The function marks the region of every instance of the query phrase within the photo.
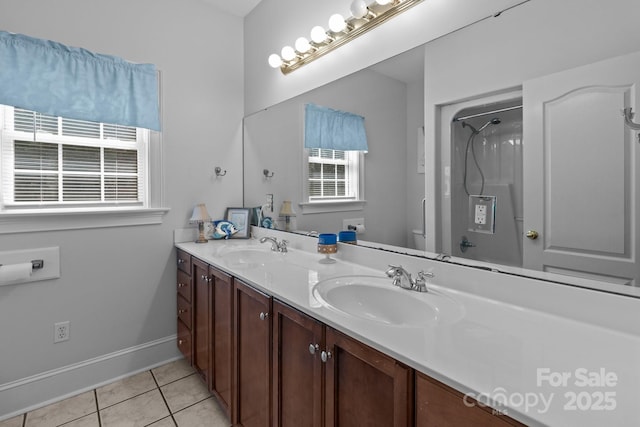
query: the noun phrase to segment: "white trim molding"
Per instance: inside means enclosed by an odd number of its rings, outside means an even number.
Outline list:
[[[138,225],[161,224],[164,216],[171,209],[167,208],[136,208],[134,209],[103,209],[92,211],[53,210],[49,211],[27,212],[14,211],[0,214],[0,234],[37,232],[63,230],[129,226]]]
[[[87,360],[0,385],[0,421],[5,420],[24,413],[93,389],[120,379],[178,359],[182,357],[176,345],[176,334]]]

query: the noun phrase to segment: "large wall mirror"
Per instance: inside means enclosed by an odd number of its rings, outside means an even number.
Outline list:
[[[533,0],[383,62],[246,117],[244,124],[244,207],[262,206],[273,194],[273,218],[277,218],[283,201],[291,201],[296,214],[285,227],[297,232],[337,232],[352,224],[363,223],[365,229],[358,234],[359,244],[443,259],[447,261],[492,268],[511,273],[639,297],[640,267],[635,258],[640,247],[640,190],[637,184],[640,153],[637,132],[625,126],[622,108],[640,109],[636,87],[640,82],[640,54],[635,53],[640,32],[632,18],[640,12],[640,7],[631,0],[617,0],[611,3],[569,1],[559,5],[547,0]],[[335,204],[326,209],[310,208],[303,198],[307,164],[303,144],[304,104],[312,103],[364,116],[369,148],[364,158],[362,203]]]

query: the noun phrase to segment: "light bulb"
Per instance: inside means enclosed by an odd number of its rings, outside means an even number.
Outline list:
[[[282,61],[281,57],[277,54],[274,53],[269,56],[268,61],[269,65],[274,68],[278,68],[282,65]]]
[[[287,46],[283,47],[281,52],[281,56],[284,61],[289,61],[293,60],[296,56],[294,49],[290,46]]]
[[[342,15],[338,14],[335,14],[330,17],[329,22],[329,28],[332,32],[337,33],[341,32],[346,28],[346,24],[345,20]]]
[[[355,18],[361,19],[367,15],[368,11],[366,2],[363,0],[354,0],[351,4],[350,9],[352,16]]]
[[[311,36],[312,41],[319,44],[325,42],[327,38],[327,36],[326,32],[324,28],[320,26],[316,26],[312,28],[310,36]]]
[[[298,52],[303,53],[304,53],[308,52],[311,48],[311,46],[308,40],[304,37],[299,37],[295,42],[295,48]]]

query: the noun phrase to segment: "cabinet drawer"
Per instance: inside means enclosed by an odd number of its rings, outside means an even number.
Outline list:
[[[178,249],[177,252],[177,264],[178,270],[185,272],[187,275],[191,276],[191,255],[183,251]]]
[[[191,330],[192,328],[192,315],[191,304],[185,299],[179,295],[177,297],[177,314],[179,319]]]
[[[185,298],[188,302],[192,302],[192,286],[191,277],[184,272],[178,269],[177,278],[177,290],[178,294]]]
[[[192,334],[190,329],[179,319],[177,322],[177,344],[179,349],[187,360],[188,360],[190,365],[193,363],[192,356]]]

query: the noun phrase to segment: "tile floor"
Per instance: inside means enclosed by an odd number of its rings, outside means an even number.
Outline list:
[[[1,422],[0,427],[136,427],[140,426],[163,427],[229,427],[230,422],[224,412],[207,390],[204,384],[185,360],[181,359],[177,361],[137,374],[53,404]]]

